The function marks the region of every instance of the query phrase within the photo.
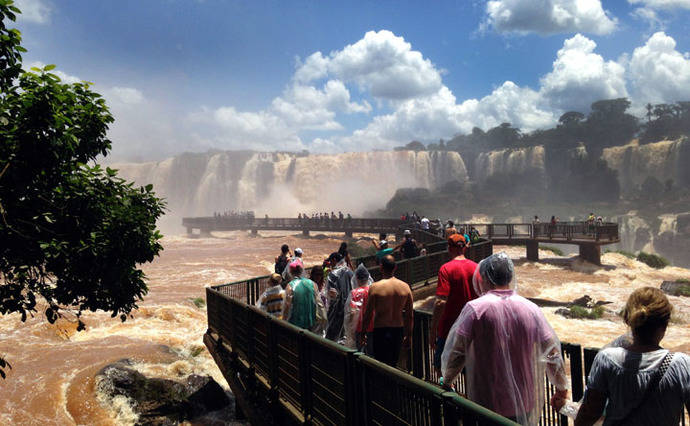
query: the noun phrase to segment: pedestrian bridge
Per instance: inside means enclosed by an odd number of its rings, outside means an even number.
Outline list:
[[[529,223],[459,223],[455,225],[458,229],[462,228],[469,229],[473,227],[479,231],[481,236],[492,241],[494,245],[525,245],[527,260],[539,261],[538,247],[540,243],[578,245],[581,258],[597,265],[601,265],[601,245],[620,243],[619,234],[619,227],[617,223],[561,222],[554,225],[546,223],[535,224]],[[380,233],[395,234],[397,238],[401,238],[403,230],[413,228],[415,224],[396,219],[386,218],[304,219],[290,218],[251,218],[219,216],[215,217],[193,217],[183,218],[183,225],[191,236],[197,232],[202,235],[208,235],[214,231],[248,230],[255,234],[262,230],[302,232],[305,236],[313,232],[341,232],[350,237],[355,233]],[[422,244],[430,241],[419,240]]]

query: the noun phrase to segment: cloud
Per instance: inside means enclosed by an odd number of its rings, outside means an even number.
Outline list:
[[[15,6],[21,10],[21,14],[18,16],[18,20],[23,21],[41,24],[49,22],[52,11],[51,7],[47,5],[45,1],[41,0],[15,0]]]
[[[634,93],[634,98],[645,103],[673,102],[690,99],[690,56],[687,52],[683,54],[676,50],[676,43],[674,39],[663,32],[657,32],[650,37],[644,45],[635,49],[629,62],[629,74]]]
[[[603,8],[600,0],[493,0],[486,3],[486,17],[479,29],[484,31],[491,28],[500,33],[516,33],[520,34],[533,33],[545,35],[563,33],[583,32],[600,35],[612,33],[617,28],[617,19],[610,16]]]
[[[675,9],[690,9],[690,0],[627,0],[631,4],[641,4],[646,8],[670,10]]]
[[[615,61],[605,61],[601,55],[594,53],[597,43],[578,33],[577,35],[564,41],[563,47],[557,52],[557,57],[553,64],[553,70],[541,78],[541,84],[540,95],[554,108],[562,110],[574,110],[587,112],[591,103],[597,100],[624,97],[628,95],[626,87],[625,74],[625,68]]]
[[[430,61],[422,56],[421,52],[412,50],[410,43],[386,30],[376,32],[372,31],[366,33],[362,39],[324,57],[321,52],[317,52],[308,57],[298,68],[295,73],[295,80],[302,83],[308,83],[330,74],[345,82],[353,82],[359,85],[362,90],[367,90],[375,98],[387,100],[402,100],[435,93],[442,85],[440,73]]]
[[[647,22],[649,26],[649,30],[662,30],[666,27],[664,21],[660,18],[658,14],[654,9],[646,7],[641,7],[636,9],[630,14],[635,18]]]

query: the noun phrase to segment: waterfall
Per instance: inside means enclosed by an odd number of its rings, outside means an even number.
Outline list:
[[[435,151],[430,152],[394,151],[360,152],[329,155],[307,155],[239,151],[235,152],[214,152],[198,154],[185,154],[158,162],[134,164],[116,164],[111,167],[118,169],[121,177],[141,185],[152,183],[157,194],[167,199],[170,215],[177,217],[205,215],[228,210],[255,210],[258,214],[276,216],[294,216],[302,212],[342,210],[353,214],[360,214],[364,211],[383,207],[399,188],[410,187],[437,188],[449,182],[466,182],[468,178],[464,162],[457,152]]]
[[[629,194],[637,190],[647,177],[653,177],[663,184],[670,180],[677,187],[690,185],[690,170],[687,166],[690,161],[690,142],[685,137],[675,141],[663,141],[639,146],[638,140],[634,140],[630,144],[603,149],[603,157],[611,168],[617,171],[623,194]]]

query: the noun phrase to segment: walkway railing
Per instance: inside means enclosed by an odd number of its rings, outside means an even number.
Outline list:
[[[223,294],[212,288],[207,288],[207,302],[209,329],[205,340],[216,360],[228,379],[245,394],[260,401],[274,421],[285,423],[307,423],[330,425],[387,424],[435,425],[510,425],[514,423],[474,403],[394,368],[385,365],[367,356],[270,316],[256,308]]]
[[[291,218],[252,218],[217,216],[215,217],[195,217],[183,218],[183,225],[189,229],[199,229],[208,231],[219,230],[254,229],[287,230],[301,230],[324,231],[389,232],[405,227],[412,228],[415,224],[405,222],[399,219],[383,218],[334,218],[315,219],[307,218],[303,219]],[[468,230],[474,227],[484,236],[489,239],[550,239],[555,240],[604,242],[615,241],[619,240],[618,224],[606,222],[600,224],[588,222],[560,222],[553,225],[546,223],[535,224],[531,223],[459,223],[455,225],[457,229],[464,228]]]

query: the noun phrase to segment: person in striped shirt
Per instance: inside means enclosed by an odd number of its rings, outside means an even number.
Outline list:
[[[272,286],[264,291],[256,303],[256,306],[270,315],[281,319],[284,300],[285,298],[285,291],[281,285],[282,279],[281,274],[273,273],[270,278]]]

